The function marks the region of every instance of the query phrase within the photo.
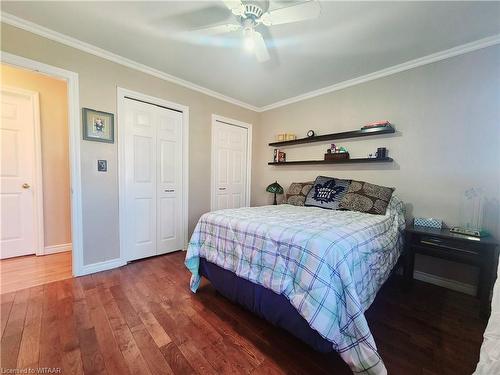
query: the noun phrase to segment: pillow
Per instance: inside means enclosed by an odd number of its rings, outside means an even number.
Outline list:
[[[313,186],[310,190],[305,200],[305,206],[311,206],[334,210],[339,208],[339,204],[342,198],[347,191],[351,180],[337,179],[332,177],[318,176],[315,181]]]
[[[282,203],[298,206],[304,206],[305,199],[310,190],[313,185],[312,181],[308,182],[292,183],[289,187],[285,195],[285,201]]]
[[[387,187],[376,185],[361,181],[355,181],[353,180],[350,185],[347,192],[343,197],[340,203],[340,208],[349,210],[381,215],[385,215],[387,207],[391,199],[392,194],[395,189]]]

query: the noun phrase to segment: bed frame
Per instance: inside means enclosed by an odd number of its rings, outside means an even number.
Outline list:
[[[234,302],[244,307],[260,317],[277,326],[284,329],[303,341],[317,351],[325,353],[334,351],[332,343],[324,338],[316,331],[311,328],[303,317],[296,310],[285,296],[277,294],[266,288],[239,277],[235,274],[201,258],[200,257],[199,273],[208,279],[219,293]]]

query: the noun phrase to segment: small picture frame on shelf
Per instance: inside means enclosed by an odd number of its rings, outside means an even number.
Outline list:
[[[83,108],[82,111],[83,138],[84,140],[101,142],[114,143],[114,114],[95,110],[88,108]]]

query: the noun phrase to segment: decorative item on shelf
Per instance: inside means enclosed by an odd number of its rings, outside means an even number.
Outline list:
[[[283,194],[284,192],[284,191],[281,185],[278,184],[276,180],[275,182],[269,185],[266,189],[267,192],[274,194],[274,199],[273,204],[276,205],[277,205],[277,194]]]
[[[465,190],[459,210],[460,221],[460,225],[450,229],[450,232],[460,234],[477,237],[482,237],[489,236],[489,233],[483,229],[483,221],[485,217],[485,200],[484,191],[480,188],[473,188],[475,187]]]
[[[82,111],[83,137],[84,140],[101,142],[114,143],[114,116],[112,113],[102,112],[87,108],[83,108]]]
[[[334,144],[331,144],[331,148],[327,149],[327,153],[324,156],[324,160],[334,160],[345,159],[349,159],[349,154],[346,148],[342,146],[339,147]]]
[[[324,156],[324,160],[334,160],[345,159],[349,159],[350,157],[348,152],[337,152],[335,153],[326,153]]]
[[[281,163],[286,162],[286,153],[278,150],[278,159],[277,161]]]
[[[384,147],[380,147],[382,148],[377,148],[376,157],[376,158],[381,159],[382,157],[382,159],[387,157],[387,149]]]
[[[386,120],[381,120],[383,121],[376,121],[368,123],[361,128],[363,130],[375,128],[386,127],[391,127],[391,126],[390,122]]]
[[[315,136],[315,132],[313,130],[309,130],[307,133],[307,137],[308,137],[310,138]]]
[[[442,221],[441,219],[431,218],[427,218],[418,217],[414,218],[414,226],[426,227],[440,229],[442,228]]]
[[[278,157],[279,149],[277,149],[275,148],[273,152],[273,162],[278,162]]]
[[[275,136],[276,141],[280,142],[287,141],[295,140],[296,139],[296,135],[292,133],[280,133]]]

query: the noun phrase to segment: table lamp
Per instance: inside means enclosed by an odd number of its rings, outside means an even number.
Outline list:
[[[275,194],[274,195],[274,200],[273,204],[276,205],[277,205],[277,199],[276,194],[283,194],[284,192],[284,191],[281,185],[278,184],[276,180],[275,182],[269,185],[266,189],[267,192]]]

